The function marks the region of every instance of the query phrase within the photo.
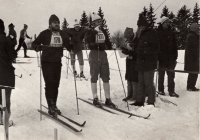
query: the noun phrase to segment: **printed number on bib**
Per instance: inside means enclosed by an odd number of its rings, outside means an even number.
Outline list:
[[[60,35],[56,35],[52,34],[50,46],[53,47],[62,47],[63,41],[62,43],[62,39]]]
[[[99,30],[97,35],[96,36],[96,43],[104,43],[105,41],[105,36],[101,30]]]

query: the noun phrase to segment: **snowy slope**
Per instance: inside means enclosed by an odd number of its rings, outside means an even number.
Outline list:
[[[130,111],[133,113],[145,115],[151,112],[151,117],[147,120],[134,117],[130,118],[126,115],[119,113],[119,115],[114,115],[100,110],[81,101],[79,103],[80,115],[77,115],[74,85],[74,80],[71,71],[69,70],[68,80],[66,77],[66,58],[63,57],[62,63],[63,63],[61,80],[59,89],[58,106],[61,110],[63,114],[80,122],[87,121],[87,122],[81,133],[74,133],[69,129],[62,126],[45,117],[40,122],[40,114],[38,113],[40,98],[40,87],[39,82],[40,70],[37,63],[37,58],[18,58],[16,59],[22,62],[33,62],[19,65],[15,63],[14,67],[16,68],[15,73],[18,75],[23,74],[22,78],[16,78],[16,88],[12,93],[11,102],[12,102],[11,106],[12,114],[11,119],[14,120],[15,126],[10,128],[10,140],[53,140],[54,136],[54,128],[57,128],[58,132],[58,139],[61,140],[135,140],[197,140],[199,137],[199,92],[187,92],[186,90],[187,74],[183,73],[176,73],[175,79],[176,85],[176,92],[180,95],[180,99],[168,97],[168,93],[164,98],[176,103],[178,106],[168,103],[163,102],[160,98],[156,98],[156,106],[155,108],[147,106],[139,108],[130,106]],[[119,73],[120,72],[111,69],[111,82],[110,80],[111,88],[111,96],[114,103],[116,103],[119,108],[127,110],[126,103],[121,101],[124,97],[124,93]],[[90,81],[77,81],[78,92],[78,96],[85,99],[92,98],[90,86]],[[110,68],[114,69],[118,69],[115,56],[112,50],[107,52],[108,53]],[[184,51],[179,51],[178,63],[176,69],[183,70],[184,56]],[[124,80],[125,60],[118,56],[124,84],[126,90],[126,81]],[[89,66],[88,61],[85,61],[85,75],[89,78]],[[46,102],[44,94],[44,83],[43,81],[42,86],[43,97],[42,95],[42,103],[46,106]],[[33,51],[28,51],[28,56],[36,57],[36,53]],[[3,139],[3,127],[0,125],[0,139]],[[19,57],[23,57],[23,50],[20,50]],[[166,91],[167,93],[167,80],[165,80]],[[104,100],[104,95],[102,89],[102,100]],[[88,58],[85,52],[84,53],[84,58]],[[23,67],[28,72],[25,72],[22,68]],[[78,71],[79,71],[78,64],[76,61]],[[197,87],[199,87],[199,78]],[[63,55],[67,55],[65,51]]]

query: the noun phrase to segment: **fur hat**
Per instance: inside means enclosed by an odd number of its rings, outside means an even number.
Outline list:
[[[137,25],[140,26],[148,26],[148,23],[145,17],[141,14],[139,14],[139,18],[137,22]]]
[[[77,20],[76,18],[74,22],[74,27],[80,27],[80,25],[78,21]]]
[[[49,21],[49,25],[53,22],[58,21],[60,24],[60,21],[58,17],[54,14],[50,16]]]
[[[12,22],[11,25],[10,23],[8,27],[15,27]]]
[[[162,16],[164,17],[160,18],[160,22],[159,20],[158,24],[162,24],[166,21],[170,21],[171,23],[171,21],[168,17]]]
[[[4,23],[2,19],[0,19],[0,29],[4,31],[5,29]]]
[[[94,13],[93,12],[92,18],[92,22],[99,20],[101,20],[101,18],[98,14]]]

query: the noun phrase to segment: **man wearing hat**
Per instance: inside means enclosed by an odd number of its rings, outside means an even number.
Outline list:
[[[82,52],[83,40],[85,33],[87,30],[85,28],[81,27],[77,20],[75,20],[74,27],[75,28],[66,28],[62,30],[65,31],[71,38],[71,42],[73,46],[73,48],[70,52],[71,61],[71,65],[73,70],[74,75],[77,77],[79,76],[77,73],[75,66],[75,56],[77,55],[79,63],[80,71],[80,78],[85,78],[83,69],[84,69],[83,53]]]
[[[147,93],[148,97],[147,104],[150,105],[154,105],[155,100],[155,96],[154,77],[154,71],[157,67],[157,55],[159,48],[159,39],[157,33],[151,28],[149,28],[149,25],[145,17],[141,16],[143,15],[141,14],[139,15],[139,19],[137,23],[138,27],[138,31],[137,31],[136,35],[138,39],[136,51],[137,55],[136,65],[136,69],[138,72],[138,94],[136,97],[136,102],[130,105],[140,106],[144,106],[145,98]]]
[[[58,90],[60,82],[61,74],[61,65],[62,67],[61,59],[63,55],[63,47],[67,48],[68,51],[69,49],[69,37],[64,31],[60,30],[60,22],[59,18],[55,15],[54,14],[50,16],[49,21],[49,29],[47,29],[41,32],[38,37],[34,40],[32,44],[36,51],[42,51],[41,62],[43,75],[45,83],[45,93],[49,111],[48,112],[49,114],[53,116],[57,114],[61,114],[61,111],[57,108],[57,104]],[[43,45],[42,47],[37,45]]]
[[[103,82],[103,86],[106,100],[105,103],[107,106],[115,108],[116,107],[114,103],[113,104],[110,98],[110,86],[109,82],[110,78],[109,63],[108,64],[107,54],[105,51],[106,49],[110,50],[112,49],[110,41],[107,35],[106,36],[106,32],[101,25],[102,25],[102,20],[100,16],[94,13],[93,12],[92,21],[92,29],[88,30],[85,36],[85,40],[90,50],[91,50],[89,56],[90,71],[91,79],[91,86],[93,97],[93,104],[98,107],[102,107],[102,106],[98,99],[97,92],[97,82],[99,74]]]
[[[4,22],[0,19],[0,85],[14,87],[15,85],[15,75],[14,70],[16,69],[12,66],[12,62],[16,57],[17,55],[15,50],[14,49],[10,40],[6,37],[5,30]],[[11,89],[6,89],[6,105],[10,118],[11,113],[10,104],[11,93]],[[0,104],[2,104],[2,99],[1,88],[0,91]],[[2,118],[0,118],[0,123],[2,120]],[[1,114],[1,110],[0,112]]]
[[[28,26],[25,24],[24,25],[24,29],[21,30],[20,35],[18,48],[16,50],[17,53],[20,49],[22,45],[24,49],[24,57],[27,58],[30,56],[27,56],[27,46],[25,42],[26,37],[27,38],[32,39],[32,38],[28,36],[27,31]]]
[[[165,95],[164,88],[164,83],[165,69],[168,70],[174,70],[176,66],[176,61],[178,56],[178,52],[175,35],[173,31],[170,26],[170,21],[168,17],[163,16],[158,24],[159,24],[158,28],[158,32],[160,43],[160,49],[158,55],[159,65],[159,69],[163,69],[161,70],[159,70],[158,85],[158,94],[163,95]],[[174,97],[179,97],[179,95],[175,93],[175,81],[174,83],[175,74],[174,72],[166,71],[168,78],[168,88],[169,96]]]

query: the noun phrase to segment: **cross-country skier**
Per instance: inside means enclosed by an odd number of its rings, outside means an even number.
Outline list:
[[[61,114],[61,112],[57,107],[58,88],[59,88],[61,73],[61,66],[62,66],[61,62],[61,58],[63,55],[63,47],[65,47],[69,50],[69,37],[64,31],[60,30],[60,22],[59,18],[55,15],[51,15],[49,19],[49,29],[47,29],[41,32],[38,37],[34,40],[32,44],[36,51],[40,51],[42,50],[41,62],[43,75],[45,83],[45,93],[49,111],[47,112],[51,115]],[[43,45],[42,47],[36,45]]]
[[[145,17],[141,16],[143,15],[141,14],[139,15],[139,19],[137,23],[138,27],[138,32],[137,30],[136,35],[138,39],[136,51],[137,54],[136,69],[138,72],[138,96],[137,94],[136,102],[131,105],[140,106],[144,106],[145,98],[147,93],[148,97],[147,104],[150,105],[154,105],[155,100],[155,96],[154,77],[154,71],[157,67],[157,55],[159,48],[159,39],[157,33],[153,29],[148,27],[149,25]]]
[[[16,40],[17,36],[16,31],[14,29],[15,26],[11,23],[10,25],[9,23],[8,29],[9,27],[9,32],[8,37],[11,41],[11,44],[14,49],[15,49],[15,47],[17,43],[17,38]],[[15,60],[14,59],[13,63],[17,62]]]
[[[84,68],[83,54],[82,50],[83,44],[83,40],[86,30],[85,28],[81,27],[77,20],[75,20],[74,27],[75,28],[69,28],[63,29],[64,31],[68,33],[71,38],[71,42],[73,46],[73,48],[70,52],[71,61],[71,65],[73,70],[73,72],[76,77],[78,76],[75,66],[75,56],[77,55],[79,63],[80,71],[80,75],[78,75],[82,78],[85,78],[84,71],[83,72]]]
[[[0,85],[14,87],[15,85],[15,75],[14,70],[16,69],[12,66],[12,62],[17,56],[17,54],[13,47],[11,42],[9,38],[7,38],[5,32],[4,33],[5,28],[4,23],[0,18]],[[11,105],[10,101],[11,95],[11,89],[6,89],[6,106],[8,111],[9,117],[10,119],[11,112],[10,105]],[[2,97],[1,88],[0,91],[0,104],[2,104]],[[2,123],[2,118],[0,118],[0,122]]]
[[[16,49],[17,53],[20,49],[22,45],[24,49],[24,57],[27,58],[30,56],[27,56],[27,46],[25,42],[25,40],[26,38],[31,39],[32,39],[32,38],[28,36],[27,31],[28,25],[24,24],[24,28],[21,30],[20,35],[18,48]]]
[[[112,49],[111,44],[108,37],[105,32],[105,28],[104,30],[102,26],[102,21],[101,17],[94,13],[93,12],[92,22],[93,26],[92,29],[88,30],[85,36],[85,40],[90,50],[91,50],[89,56],[90,71],[91,77],[91,86],[93,97],[93,104],[96,106],[101,107],[101,104],[98,99],[97,92],[97,82],[99,74],[103,82],[104,91],[106,100],[105,103],[105,105],[115,108],[116,107],[115,104],[113,104],[110,98],[110,86],[109,82],[110,78],[109,65],[107,57],[107,53],[105,51],[106,49],[110,50]]]
[[[135,42],[134,37],[133,28],[131,31],[131,28],[128,28],[125,30],[124,37],[127,39],[124,47],[121,47],[123,53],[127,55],[128,55],[126,59],[126,71],[125,78],[127,81],[127,90],[128,94],[126,98],[123,99],[123,101],[128,101],[126,100],[135,101],[136,99],[136,97],[138,93],[138,70],[137,72],[135,67],[136,63],[136,58],[137,60],[135,49],[136,49],[136,45],[133,43]]]
[[[173,32],[173,31],[170,26],[170,21],[168,17],[163,16],[158,24],[159,24],[158,28],[158,32],[160,43],[160,49],[158,54],[159,66],[160,69],[166,69],[174,70],[176,66],[177,62],[176,62],[178,55],[178,50],[177,48],[175,35]],[[169,95],[172,97],[179,97],[179,95],[175,93],[175,84],[174,80],[175,76],[175,72],[166,71],[166,72],[168,76],[168,87]],[[164,88],[164,81],[165,71],[163,70],[159,70],[158,85],[158,94],[163,95],[165,95]]]

